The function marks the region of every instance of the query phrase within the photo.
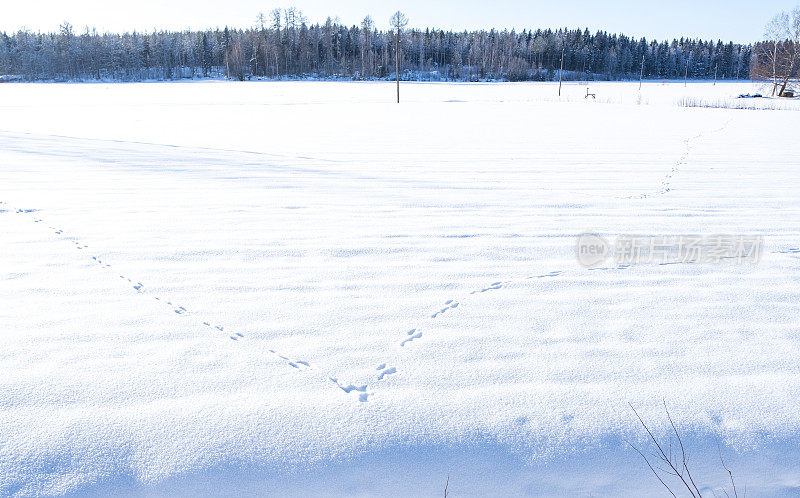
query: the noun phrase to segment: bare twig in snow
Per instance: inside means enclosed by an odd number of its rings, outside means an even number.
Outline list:
[[[632,448],[643,458],[650,469],[657,478],[661,483],[669,492],[673,497],[677,498],[675,494],[671,489],[664,481],[660,476],[648,459],[638,448],[628,441],[627,440],[628,445]]]
[[[679,432],[678,432],[669,412],[667,406],[665,399],[664,402],[664,408],[670,423],[678,441],[680,447],[682,458],[682,465],[688,477],[698,496],[702,496],[694,481],[688,467],[687,462],[687,458],[684,446],[681,439]]]
[[[672,473],[679,478],[690,494],[694,498],[702,498],[701,494],[689,484],[683,474],[678,468],[655,437],[652,432],[633,406],[630,402],[629,405],[633,411],[640,423],[647,433],[651,441],[658,451],[657,457],[670,468]],[[684,455],[684,468],[686,468],[685,457],[685,452]],[[689,475],[689,479],[691,480],[691,476]]]
[[[728,473],[730,478],[735,498],[738,498],[738,494],[736,488],[733,476],[731,471],[727,466],[724,461],[719,444],[718,445],[718,451],[720,460],[723,467]]]

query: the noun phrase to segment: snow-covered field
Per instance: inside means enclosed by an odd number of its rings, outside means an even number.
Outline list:
[[[730,484],[717,449],[748,496],[798,496],[800,488],[800,150],[796,137],[800,114],[790,110],[735,110],[680,107],[683,96],[727,103],[738,94],[764,90],[750,83],[646,83],[640,97],[637,83],[592,83],[597,100],[585,100],[586,86],[568,83],[559,102],[554,84],[405,84],[400,107],[388,83],[200,83],[160,84],[5,84],[0,92],[0,495],[123,495],[438,496],[449,475],[449,496],[581,496],[662,495],[668,493],[626,441],[648,448],[630,402],[661,438],[668,435],[667,405],[690,455],[690,467],[704,497]],[[605,236],[722,234],[764,237],[759,264],[649,264],[586,269],[575,258],[577,236],[587,231]],[[799,110],[797,101],[780,101],[783,108]]]

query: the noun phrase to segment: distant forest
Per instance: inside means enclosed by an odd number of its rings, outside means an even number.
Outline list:
[[[254,27],[246,29],[222,29],[199,31],[110,34],[93,31],[78,33],[66,22],[57,33],[0,33],[0,74],[7,78],[34,81],[101,80],[120,81],[169,80],[190,78],[271,79],[317,78],[342,79],[386,79],[395,77],[395,31],[378,29],[369,16],[359,26],[345,26],[329,19],[323,24],[308,24],[297,9],[274,10],[269,16],[259,15]],[[639,79],[644,58],[644,79],[744,79],[750,75],[752,45],[685,39],[661,42],[587,30],[455,31],[407,29],[401,33],[401,79],[432,81],[547,81],[558,79],[563,56],[563,79],[612,80]]]

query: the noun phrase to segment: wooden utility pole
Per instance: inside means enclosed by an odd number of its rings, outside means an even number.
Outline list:
[[[399,37],[400,39],[399,29],[397,29],[396,40],[395,54],[396,64],[396,77],[397,103],[400,104],[400,89],[399,66]]]
[[[564,56],[565,52],[565,47],[563,44],[563,40],[562,42],[562,50],[560,67],[559,78],[559,85],[558,96],[561,97],[561,93],[563,76]]]
[[[640,75],[640,85],[639,89],[641,92],[643,79],[644,69],[645,59],[645,55],[643,55],[642,59]]]

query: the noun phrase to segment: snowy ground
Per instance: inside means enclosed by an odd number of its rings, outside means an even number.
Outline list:
[[[206,83],[2,85],[0,96],[0,495],[61,494],[100,495],[441,495],[448,475],[450,496],[608,496],[667,493],[625,441],[648,447],[629,403],[665,438],[665,401],[689,451],[697,483],[706,496],[730,482],[719,461],[717,444],[747,496],[797,496],[800,490],[800,230],[800,150],[796,111],[686,108],[677,105],[684,96],[718,102],[763,89],[750,84],[646,83],[640,98],[637,83],[591,84],[598,100],[584,100],[585,86],[569,83],[559,103],[554,84],[406,84],[403,105],[392,104],[393,86],[385,83]],[[574,258],[577,235],[583,233],[656,235],[723,234],[764,236],[763,257],[758,265],[677,264],[585,269]],[[786,109],[800,109],[795,101],[781,101]]]

